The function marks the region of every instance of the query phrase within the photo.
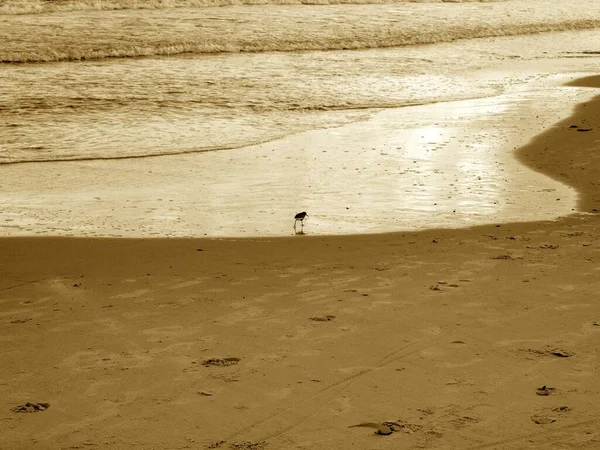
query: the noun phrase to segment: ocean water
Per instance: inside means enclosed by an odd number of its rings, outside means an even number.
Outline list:
[[[0,164],[73,160],[112,159],[220,151],[266,142],[300,132],[368,120],[381,109],[494,96],[531,79],[530,73],[510,77],[492,71],[475,79],[464,74],[513,62],[569,58],[585,62],[596,57],[600,46],[600,2],[595,0],[417,1],[226,1],[136,1],[0,0]],[[522,39],[517,46],[510,39]]]
[[[293,214],[308,210],[307,234],[349,234],[477,225],[481,223],[552,219],[575,211],[577,192],[517,163],[511,151],[567,117],[573,107],[594,95],[591,89],[562,86],[567,80],[597,73],[600,50],[600,2],[594,0],[403,1],[399,0],[270,1],[208,0],[0,0],[0,235],[133,236],[279,236],[292,234]]]

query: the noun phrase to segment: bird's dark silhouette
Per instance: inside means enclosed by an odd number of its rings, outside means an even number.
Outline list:
[[[303,234],[303,220],[308,216],[306,212],[301,212],[295,215],[294,230],[298,235],[298,233],[296,227],[298,221],[300,221],[301,225],[301,229],[300,234]]]

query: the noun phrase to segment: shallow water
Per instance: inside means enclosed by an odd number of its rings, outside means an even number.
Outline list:
[[[582,52],[600,49],[600,34],[595,29],[578,33],[523,35],[536,30],[583,28],[600,25],[600,3],[586,0],[576,8],[555,0],[515,0],[497,2],[353,4],[343,5],[288,5],[272,4],[210,8],[170,8],[154,10],[68,11],[36,14],[0,15],[0,41],[11,44],[0,48],[1,59],[35,61],[57,58],[101,58],[97,60],[52,64],[0,65],[0,163],[124,157],[224,150],[271,140],[302,131],[365,120],[377,109],[497,95],[508,87],[528,81],[529,75],[469,77],[471,71],[510,62],[587,55]],[[141,54],[195,52],[176,56],[137,59],[104,57],[141,53],[134,49],[145,49]],[[284,52],[288,49],[333,49],[346,47],[364,50]],[[246,45],[258,53],[201,53],[240,49]],[[86,6],[86,2],[61,2],[61,8]],[[477,39],[473,36],[506,34],[514,37]],[[41,2],[12,2],[33,8]],[[438,42],[434,45],[414,45],[419,42]]]
[[[578,52],[600,47],[600,33],[586,32],[521,37],[517,38],[485,39],[427,46],[345,52],[308,52],[208,55],[154,59],[128,59],[88,62],[14,66],[0,65],[0,96],[3,107],[0,112],[0,163],[122,157],[197,152],[241,147],[316,128],[330,127],[366,119],[377,109],[497,95],[512,86],[528,82],[534,74],[527,72],[512,74],[510,78],[499,72],[471,77],[470,72],[481,67],[500,67],[508,61],[543,60]],[[588,70],[595,63],[589,58],[570,59],[572,70]]]

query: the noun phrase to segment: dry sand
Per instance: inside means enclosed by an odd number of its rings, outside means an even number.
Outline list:
[[[580,191],[579,213],[554,221],[489,225],[470,228],[375,235],[224,240],[198,239],[136,239],[4,238],[0,240],[0,449],[129,448],[346,449],[450,448],[455,449],[600,448],[600,302],[600,221],[599,96],[517,152],[523,163]],[[50,403],[33,413],[16,413],[10,409],[28,403]],[[387,420],[391,435],[374,434]],[[583,80],[590,86],[600,87],[600,77]]]

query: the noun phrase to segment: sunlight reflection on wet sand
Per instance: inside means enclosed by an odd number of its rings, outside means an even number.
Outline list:
[[[190,155],[114,161],[97,161],[16,165],[3,168],[12,191],[2,193],[4,223],[0,229],[2,235],[153,236],[257,236],[293,234],[294,213],[308,211],[304,232],[315,235],[385,232],[440,227],[468,226],[483,223],[550,219],[573,212],[577,192],[519,164],[513,155],[513,150],[569,114],[570,108],[592,96],[590,91],[566,87],[549,90],[524,90],[500,97],[395,109],[379,112],[371,120],[328,130],[310,131],[265,144],[228,151]]]

